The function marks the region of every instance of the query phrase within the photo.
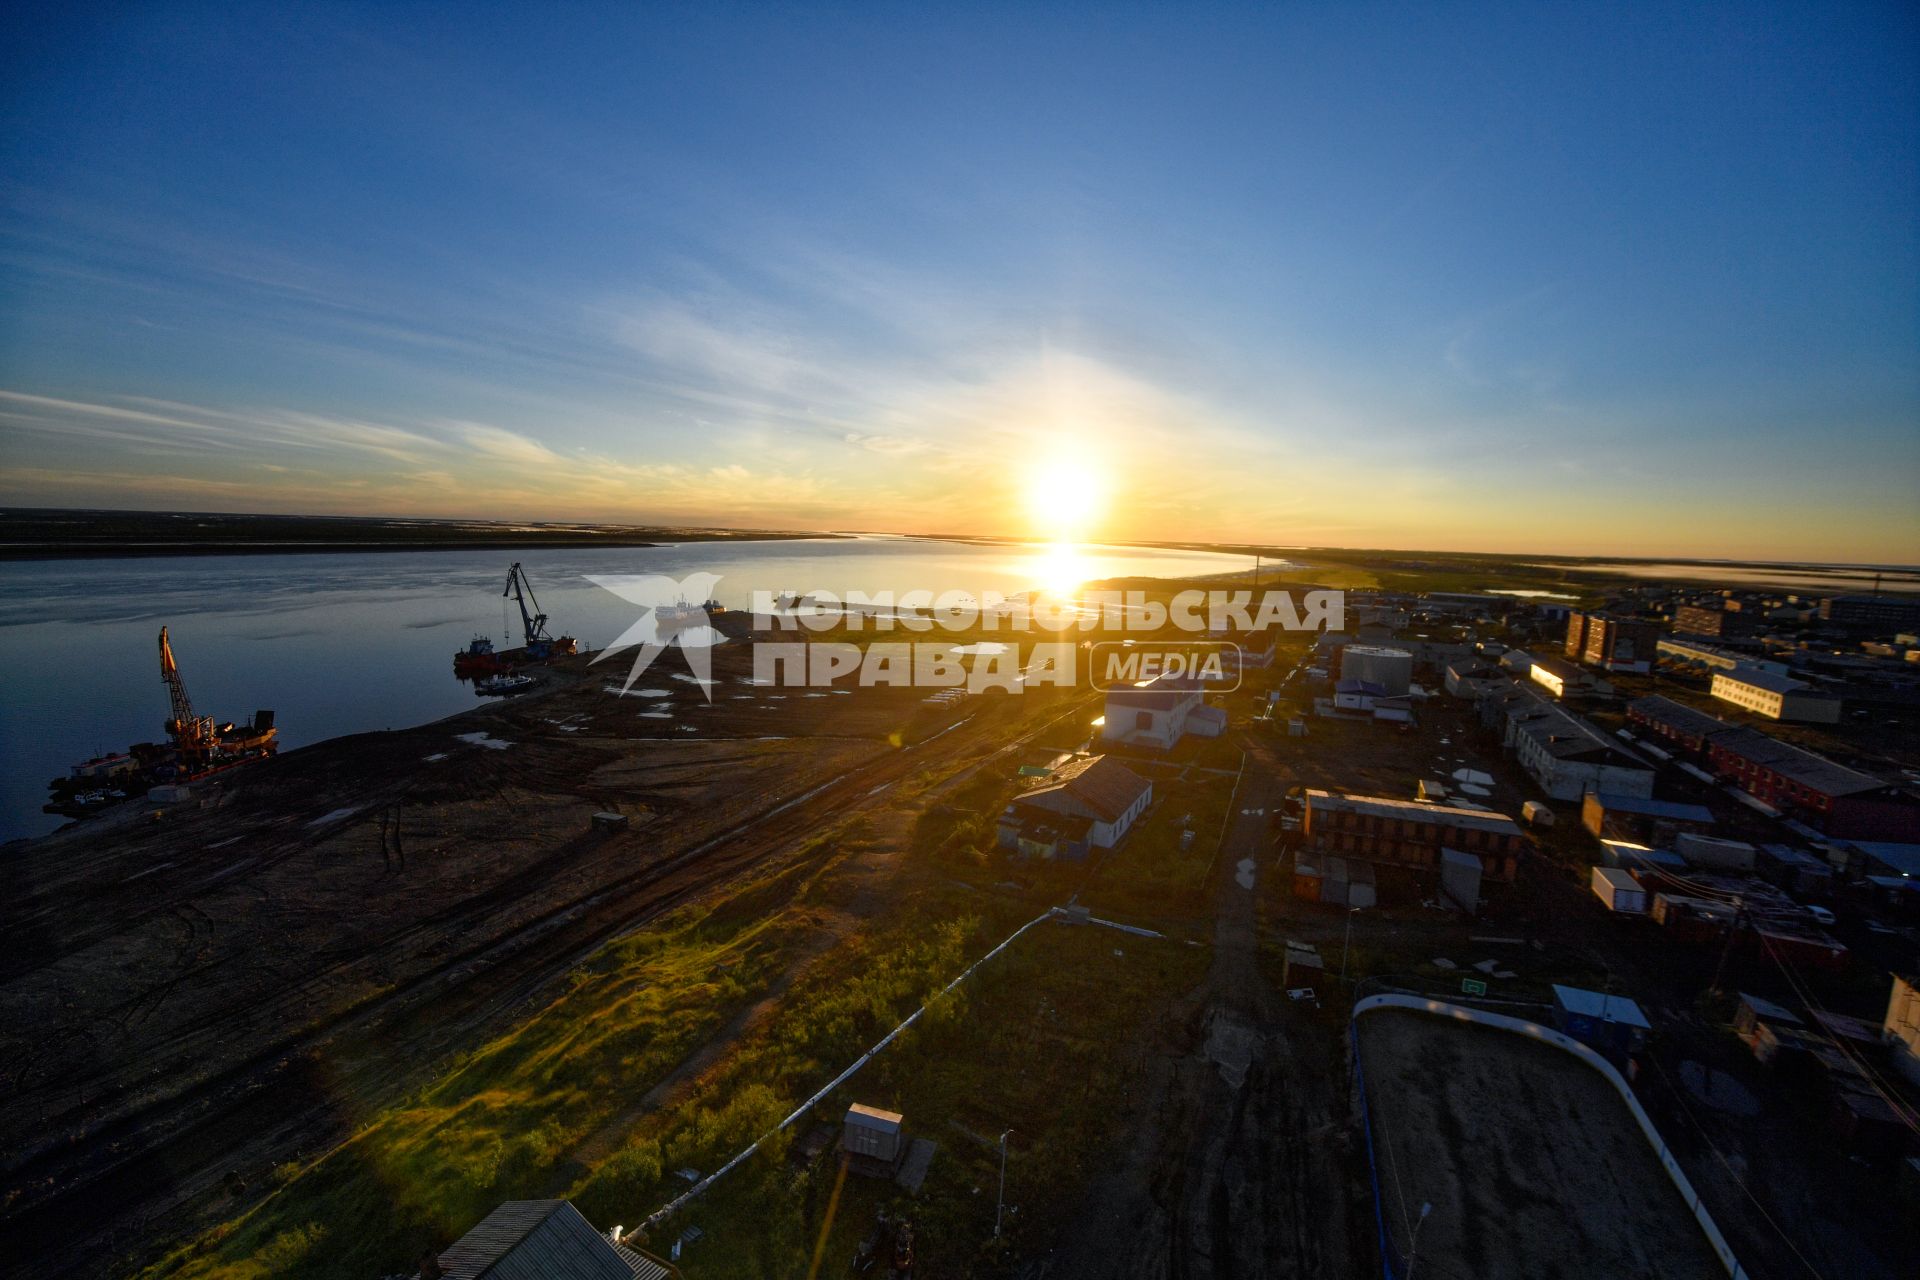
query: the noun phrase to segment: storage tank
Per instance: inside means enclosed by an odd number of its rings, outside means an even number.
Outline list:
[[[1411,653],[1404,650],[1368,645],[1348,645],[1341,652],[1341,679],[1358,680],[1380,685],[1386,696],[1403,696],[1409,694],[1413,661]]]

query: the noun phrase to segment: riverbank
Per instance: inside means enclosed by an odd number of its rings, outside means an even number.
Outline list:
[[[33,509],[0,509],[0,561],[223,555],[245,555],[498,549],[511,550],[649,547],[692,542],[751,542],[844,537],[827,532],[575,523],[474,521],[367,517],[289,516],[256,514]]]

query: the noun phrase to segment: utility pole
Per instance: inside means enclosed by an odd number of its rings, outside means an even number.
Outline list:
[[[999,1141],[1001,1158],[994,1235],[995,1240],[1000,1239],[1004,1204],[1004,1191],[1007,1149],[1006,1142],[1012,1130],[1008,1129],[1001,1134]]]
[[[1433,1207],[1431,1202],[1423,1202],[1420,1208],[1419,1216],[1415,1223],[1410,1241],[1407,1268],[1403,1280],[1412,1280],[1414,1265],[1417,1260],[1417,1240],[1420,1228],[1431,1213]]]
[[[1348,952],[1350,948],[1351,926],[1353,916],[1363,908],[1350,906],[1347,910],[1343,941],[1342,960],[1340,978],[1343,984],[1346,982],[1348,965]]]

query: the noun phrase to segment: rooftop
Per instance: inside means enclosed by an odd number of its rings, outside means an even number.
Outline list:
[[[1325,811],[1357,813],[1372,816],[1435,823],[1462,829],[1475,829],[1518,835],[1522,830],[1513,819],[1494,813],[1409,800],[1341,794],[1311,789],[1305,792],[1308,807]]]
[[[1736,726],[1715,716],[1678,702],[1663,695],[1654,694],[1639,698],[1628,704],[1628,713],[1640,715],[1683,733],[1705,737],[1735,730]]]
[[[1883,789],[1888,783],[1755,730],[1732,729],[1714,739],[1714,746],[1762,766],[1826,796],[1842,796]]]
[[[1734,672],[1721,672],[1714,675],[1714,682],[1717,687],[1722,682],[1735,683],[1782,694],[1808,690],[1812,687],[1804,681],[1755,668],[1743,668]]]
[[[630,1250],[619,1248],[598,1233],[567,1200],[524,1200],[503,1202],[438,1258],[448,1280],[637,1280],[658,1280],[668,1274],[665,1268]]]
[[[1598,1018],[1604,1021],[1650,1030],[1650,1024],[1636,1003],[1625,997],[1555,984],[1553,988],[1557,1002],[1569,1012],[1582,1016]]]
[[[1160,676],[1137,685],[1116,687],[1108,690],[1105,700],[1108,706],[1132,707],[1150,710],[1169,710],[1183,702],[1197,700],[1205,686],[1199,680],[1187,677]]]
[[[1592,798],[1603,810],[1676,820],[1709,823],[1713,820],[1711,811],[1702,805],[1593,792]]]
[[[1119,819],[1151,785],[1113,757],[1102,755],[1072,761],[1056,770],[1054,781],[1015,796],[1013,804],[1038,807],[1073,816],[1082,816],[1109,822]]]

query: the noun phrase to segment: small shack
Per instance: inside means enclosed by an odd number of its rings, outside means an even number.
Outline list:
[[[592,814],[591,821],[592,830],[604,833],[611,833],[621,831],[627,828],[630,822],[627,816],[616,812],[603,811]]]
[[[1776,1003],[1741,991],[1733,1022],[1734,1031],[1762,1063],[1773,1063],[1784,1051],[1791,1052],[1800,1048],[1802,1020],[1790,1010]]]
[[[1554,984],[1555,1024],[1565,1034],[1612,1058],[1622,1058],[1638,1051],[1644,1044],[1650,1025],[1637,1003],[1625,997]]]
[[[902,1154],[903,1115],[857,1103],[849,1106],[843,1120],[841,1145],[852,1161],[864,1162],[883,1167],[879,1169],[862,1169],[854,1165],[856,1172],[881,1172],[890,1177]]]

